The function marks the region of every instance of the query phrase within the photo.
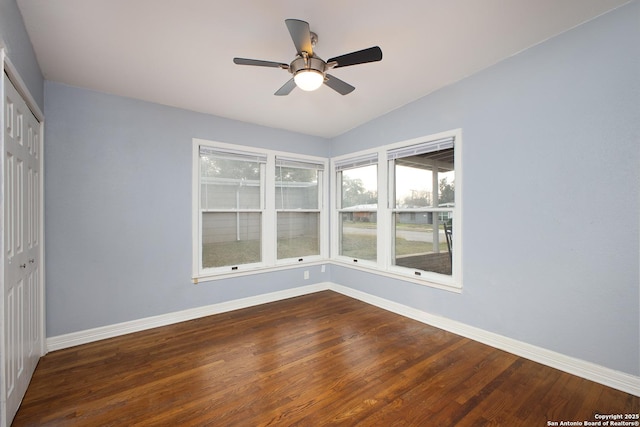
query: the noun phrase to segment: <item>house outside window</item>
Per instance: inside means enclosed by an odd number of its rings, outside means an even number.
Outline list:
[[[452,275],[453,247],[451,239],[454,216],[455,200],[454,142],[453,137],[390,150],[387,152],[389,171],[390,192],[389,197],[392,214],[392,243],[391,265],[447,275]]]
[[[377,226],[378,222],[377,213],[378,194],[377,187],[377,156],[370,155],[337,163],[335,167],[336,173],[336,202],[338,209],[338,255],[346,257],[356,262],[360,260],[377,262]]]
[[[462,202],[462,170],[461,166],[462,138],[459,129],[379,147],[375,149],[338,157],[332,160],[332,173],[335,178],[335,189],[332,237],[332,259],[339,263],[345,263],[357,268],[369,269],[390,276],[438,288],[459,292],[462,286]]]

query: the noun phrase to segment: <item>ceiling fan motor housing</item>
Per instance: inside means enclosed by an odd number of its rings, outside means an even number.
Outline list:
[[[315,57],[299,57],[292,61],[289,67],[289,71],[295,76],[299,72],[305,70],[309,70],[316,71],[324,75],[326,70],[326,63],[322,59]]]

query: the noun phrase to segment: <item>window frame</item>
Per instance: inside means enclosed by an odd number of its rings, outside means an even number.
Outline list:
[[[298,264],[307,261],[312,261],[327,258],[326,231],[329,229],[323,223],[324,212],[327,205],[325,199],[328,187],[325,181],[327,178],[328,161],[324,158],[323,161],[311,161],[310,159],[294,158],[287,156],[276,154],[274,168],[274,178],[277,174],[278,160],[295,163],[296,162],[309,165],[321,165],[321,168],[299,167],[300,169],[315,170],[318,172],[317,187],[318,208],[294,208],[274,207],[275,213],[275,229],[276,233],[275,240],[275,249],[276,265]],[[319,254],[315,255],[303,255],[287,258],[278,258],[278,244],[277,240],[278,234],[278,213],[318,213],[318,232]],[[277,192],[274,186],[274,204],[277,196]],[[296,168],[296,166],[286,166],[284,167]],[[322,235],[324,230],[325,236]]]
[[[259,268],[264,265],[265,246],[263,241],[264,237],[265,217],[266,205],[265,201],[266,189],[266,176],[267,156],[261,154],[254,151],[232,149],[199,145],[198,155],[198,175],[201,180],[201,159],[204,151],[210,151],[204,154],[218,156],[223,159],[232,160],[238,162],[257,163],[259,166],[259,176],[257,200],[257,206],[251,207],[216,207],[212,208],[199,206],[198,220],[200,221],[199,228],[199,249],[198,253],[200,257],[198,262],[201,270],[213,273],[220,273],[237,270]],[[206,268],[202,267],[203,261],[202,249],[203,245],[203,218],[205,213],[220,214],[234,214],[238,217],[243,214],[259,214],[260,234],[260,258],[257,262],[238,263],[234,265],[226,265]],[[198,189],[199,191],[199,204],[202,200],[202,186],[209,183],[199,181]]]
[[[193,138],[192,143],[192,279],[194,283],[272,270],[296,267],[302,265],[326,262],[329,254],[328,242],[328,217],[327,213],[328,199],[327,191],[328,185],[328,158],[319,157],[219,142],[215,141]],[[200,163],[200,146],[215,150],[249,153],[266,156],[266,162],[264,168],[264,185],[261,196],[261,251],[262,257],[261,262],[219,267],[207,268],[202,268],[202,225]],[[318,234],[320,250],[320,254],[282,259],[277,260],[277,213],[275,200],[276,194],[276,157],[308,163],[323,165],[324,170],[319,179],[319,209],[312,211],[319,212],[320,217]]]
[[[376,216],[376,237],[378,234],[378,228],[380,221],[379,211],[380,201],[380,162],[379,152],[369,150],[359,153],[355,156],[346,156],[334,159],[331,165],[331,173],[335,181],[334,190],[335,196],[334,198],[335,214],[332,219],[334,232],[331,239],[333,243],[332,252],[336,258],[346,263],[368,266],[374,268],[380,260],[380,239],[376,238],[376,255],[376,260],[343,255],[340,254],[342,243],[341,225],[342,225],[341,217],[344,212],[363,212],[374,213]],[[343,186],[342,172],[355,169],[361,167],[366,167],[375,165],[377,170],[377,199],[376,208],[365,208],[354,210],[350,207],[342,207]]]
[[[368,150],[337,156],[331,159],[331,174],[334,184],[332,188],[335,195],[331,212],[331,258],[333,262],[354,268],[373,271],[382,275],[436,288],[460,293],[462,288],[463,220],[463,176],[462,159],[463,141],[461,128],[394,143]],[[453,223],[452,244],[452,274],[448,275],[395,265],[393,265],[392,258],[395,245],[395,229],[392,223],[395,211],[413,211],[409,209],[395,209],[394,192],[390,185],[394,185],[389,168],[388,152],[419,144],[448,138],[454,138],[455,206],[451,209],[434,208],[418,209],[414,211],[451,211],[454,219]],[[376,154],[378,159],[378,197],[377,220],[377,262],[353,259],[339,254],[339,245],[340,233],[339,226],[341,209],[339,200],[341,188],[336,169],[336,164],[346,163],[351,159]]]

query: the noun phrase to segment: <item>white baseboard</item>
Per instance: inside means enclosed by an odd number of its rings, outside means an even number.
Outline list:
[[[47,338],[46,343],[48,352],[71,347],[113,337],[177,323],[207,316],[231,311],[294,297],[330,289],[330,283],[320,283],[301,287],[215,304],[134,320]]]
[[[640,397],[640,377],[618,371],[513,339],[439,316],[434,315],[391,301],[344,286],[332,284],[331,290],[376,306],[395,313],[468,338],[568,373],[635,395]]]
[[[640,397],[640,377],[618,371],[529,344],[429,313],[344,286],[328,282],[316,284],[190,309],[96,328],[53,337],[46,339],[48,351],[54,351],[117,336],[203,317],[326,290],[331,290],[362,301],[386,310],[474,340],[531,360],[598,383],[635,395]]]

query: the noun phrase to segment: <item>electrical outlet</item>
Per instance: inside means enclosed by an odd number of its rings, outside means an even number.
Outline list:
[[[326,265],[321,265],[321,272],[324,273],[325,273],[326,269]]]
[[[304,272],[304,278],[305,280],[309,279],[310,275],[309,277],[309,271],[307,270],[305,271]]]

